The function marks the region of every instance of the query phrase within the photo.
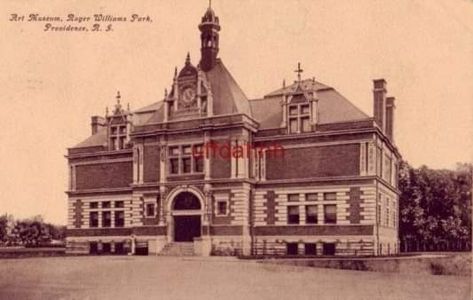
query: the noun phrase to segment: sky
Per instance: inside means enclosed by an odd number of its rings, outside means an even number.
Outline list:
[[[49,222],[65,223],[67,212],[67,170],[66,149],[75,145],[90,135],[90,116],[104,114],[106,106],[113,107],[117,90],[121,92],[122,102],[129,103],[133,110],[161,100],[165,89],[170,87],[175,66],[182,67],[188,50],[194,63],[198,63],[200,42],[197,26],[208,5],[207,0],[144,1],[120,1],[2,0],[0,4],[0,143],[0,213],[10,213],[20,218],[41,215]],[[330,1],[310,0],[214,0],[212,6],[220,18],[221,27],[219,55],[249,98],[257,98],[281,87],[283,80],[290,82],[296,79],[295,69],[300,61],[304,78],[313,78],[335,88],[367,114],[372,115],[372,79],[386,78],[389,96],[396,96],[395,139],[404,159],[414,166],[426,165],[433,168],[453,168],[455,163],[472,161],[473,131],[473,0],[401,0],[395,1],[363,0]],[[114,23],[112,32],[43,32],[44,22],[10,22],[12,13],[28,15],[33,12],[46,16],[65,16],[70,13],[83,16],[90,16],[97,13],[128,17],[134,13],[151,17],[152,22],[134,23]]]

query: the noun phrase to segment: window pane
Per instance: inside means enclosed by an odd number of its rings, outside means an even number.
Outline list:
[[[327,224],[336,224],[336,205],[325,205],[324,208],[324,223]]]
[[[301,114],[309,114],[309,105],[302,105],[301,108]]]
[[[184,158],[182,159],[183,165],[183,173],[190,173],[191,171],[191,158]]]
[[[104,201],[106,202],[102,202],[102,208],[110,208],[110,203],[111,205],[110,201]]]
[[[292,115],[297,115],[298,113],[298,111],[297,106],[290,106],[289,109],[289,114]]]
[[[318,199],[317,193],[309,193],[311,194],[306,194],[306,201],[317,201]]]
[[[203,162],[204,162],[203,158],[199,157],[196,157],[194,161],[194,166],[195,170],[194,170],[195,172],[200,173],[204,171],[204,166]]]
[[[150,203],[146,204],[146,216],[150,217],[154,216],[155,212],[154,214],[155,209],[154,205],[155,204]]]
[[[190,154],[192,153],[191,149],[192,150],[191,146],[183,146],[183,153],[186,154]]]
[[[179,147],[175,146],[174,147],[170,147],[169,150],[169,155],[174,156],[180,155],[179,154]]]
[[[179,161],[176,157],[175,159],[170,159],[170,173],[173,174],[178,174],[179,172]]]
[[[311,130],[310,122],[310,118],[308,117],[303,117],[305,118],[301,118],[301,121],[302,125],[301,123],[302,132],[310,132]]]
[[[115,211],[115,227],[123,227],[124,225],[124,211]]]
[[[297,123],[297,119],[290,119],[289,125],[290,129],[290,133],[297,133],[298,124]]]
[[[299,207],[297,206],[288,206],[288,224],[299,224]]]
[[[327,201],[332,201],[336,200],[336,193],[332,192],[328,193],[324,193],[324,200]]]
[[[317,206],[313,205],[309,205],[311,206],[306,206],[306,223],[309,224],[317,224]]]
[[[121,137],[117,140],[119,141],[118,149],[124,149],[125,143],[125,137]]]
[[[102,227],[110,227],[111,225],[111,212],[109,211],[105,211],[103,212],[102,213]]]
[[[116,150],[116,138],[111,138],[110,141],[110,145],[112,150]]]
[[[89,204],[91,209],[95,209],[98,208],[98,202],[90,202],[90,204]]]
[[[126,134],[126,126],[121,126],[120,129],[120,133],[122,134]]]
[[[111,127],[111,133],[112,135],[116,135],[117,133],[117,127]]]
[[[115,201],[115,208],[123,208],[124,206],[124,201]]]
[[[220,215],[226,215],[227,213],[227,202],[225,201],[219,201],[217,205],[217,214]]]
[[[293,202],[298,202],[299,200],[299,194],[289,194],[288,197],[288,201]]]
[[[98,227],[98,212],[90,212],[89,216],[90,220],[89,223],[91,228],[92,227]]]

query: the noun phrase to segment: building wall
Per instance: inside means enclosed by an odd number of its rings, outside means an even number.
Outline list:
[[[359,168],[360,148],[359,144],[346,144],[342,145],[321,146],[292,148],[285,148],[283,157],[278,156],[273,158],[267,157],[266,170],[266,177],[268,180],[275,179],[289,179],[309,177],[325,177],[342,176],[359,175]]]

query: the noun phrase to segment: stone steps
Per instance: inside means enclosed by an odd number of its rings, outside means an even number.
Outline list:
[[[170,243],[166,244],[159,254],[161,256],[193,256],[195,255],[194,250],[194,246],[192,242],[172,242],[174,243]]]

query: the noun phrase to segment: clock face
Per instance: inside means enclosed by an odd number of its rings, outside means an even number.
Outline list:
[[[191,87],[188,87],[184,89],[182,93],[182,97],[181,98],[184,105],[188,106],[192,103],[195,98],[196,94],[195,90]]]

